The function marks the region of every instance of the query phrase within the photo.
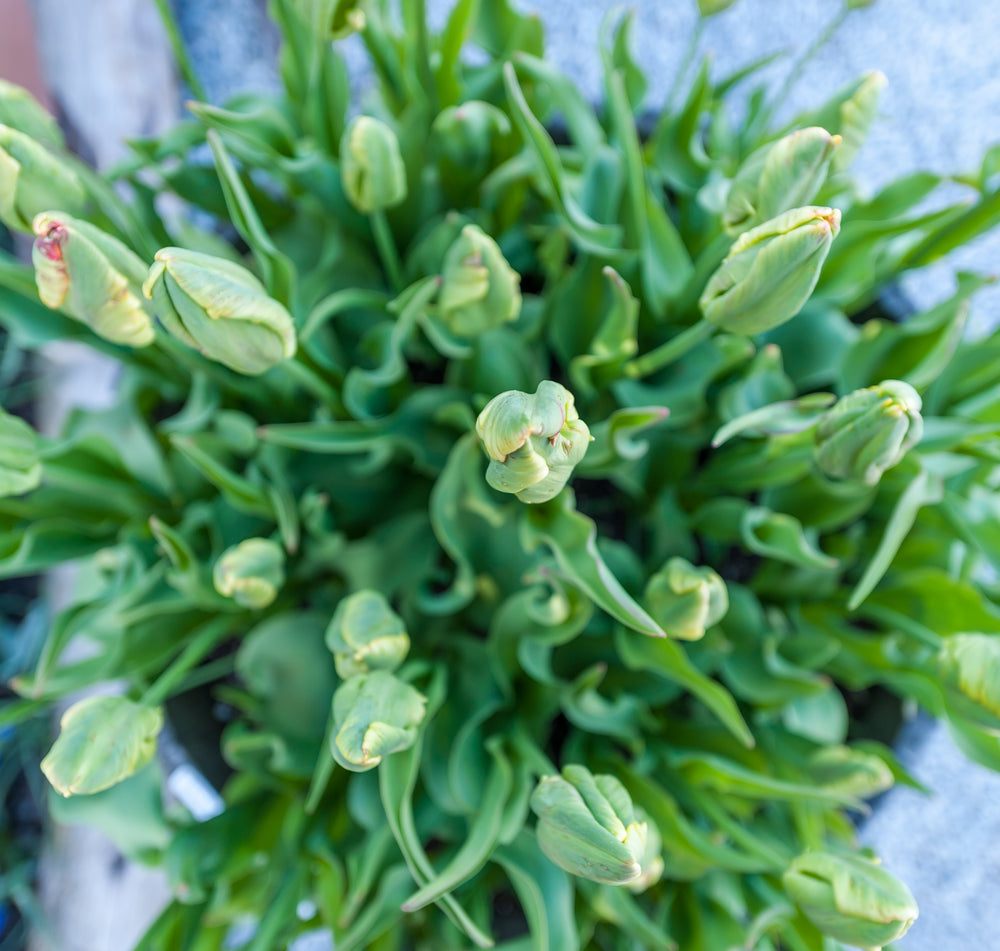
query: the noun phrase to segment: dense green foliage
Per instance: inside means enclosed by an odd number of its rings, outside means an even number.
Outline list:
[[[163,865],[177,896],[141,944],[143,951],[221,949],[234,923],[258,920],[250,951],[285,948],[298,934],[328,928],[339,951],[452,948],[821,951],[852,941],[875,947],[903,933],[917,913],[907,890],[858,851],[851,819],[869,797],[909,777],[867,724],[848,715],[869,688],[887,689],[944,717],[969,755],[1000,768],[1000,587],[999,583],[1000,336],[963,340],[969,297],[987,278],[962,273],[954,297],[901,323],[879,308],[886,285],[979,234],[1000,217],[995,155],[964,180],[972,200],[926,210],[941,177],[917,172],[865,197],[847,172],[875,114],[883,77],[869,74],[785,129],[772,122],[778,103],[765,88],[749,93],[739,123],[731,102],[756,71],[719,79],[705,65],[678,79],[668,101],[630,57],[631,19],[611,20],[600,42],[607,96],[596,110],[544,57],[541,24],[506,3],[458,0],[441,33],[429,31],[421,2],[368,1],[271,0],[283,36],[283,97],[191,104],[192,117],[161,138],[132,143],[134,158],[102,179],[65,152],[38,108],[10,89],[0,99],[0,218],[13,230],[35,229],[34,268],[0,257],[0,322],[23,348],[81,341],[121,363],[117,404],[105,411],[74,411],[56,439],[0,416],[0,576],[14,578],[80,559],[77,589],[5,718],[25,718],[79,688],[122,679],[127,695],[86,699],[70,709],[44,766],[59,819],[99,824],[131,855]],[[166,779],[154,752],[164,716],[201,689],[223,710],[224,810],[196,818],[161,796]],[[335,38],[360,30],[378,93],[349,121],[350,89]]]

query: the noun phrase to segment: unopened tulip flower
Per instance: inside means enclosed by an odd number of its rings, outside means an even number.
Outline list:
[[[274,601],[284,581],[284,553],[280,545],[269,539],[251,538],[227,549],[216,562],[213,573],[214,586],[221,595],[231,598],[240,606],[252,609],[263,609]]]
[[[838,479],[849,479],[875,486],[886,470],[898,464],[909,449],[919,443],[923,432],[920,396],[908,383],[888,379],[875,386],[857,390],[842,398],[824,413],[816,427],[814,456],[817,466],[825,475]]]
[[[981,633],[958,633],[946,637],[937,659],[939,669],[945,682],[957,689],[968,698],[1000,718],[1000,636]]]
[[[442,273],[442,283],[438,298],[438,311],[443,322],[457,335],[471,338],[500,325],[517,319],[521,308],[520,277],[509,265],[496,242],[476,225],[466,225],[447,252]]]
[[[340,40],[365,28],[366,18],[361,0],[318,0],[295,0],[305,16],[311,22],[317,34],[331,39]]]
[[[560,384],[544,380],[533,395],[519,391],[506,391],[489,402],[477,419],[476,430],[491,460],[486,475],[487,482],[499,491],[515,494],[523,502],[536,503],[550,500],[565,486],[574,468],[582,459],[592,438],[587,426],[577,415],[572,394]]]
[[[537,837],[539,846],[550,860],[572,874],[607,885],[624,885],[637,880],[643,875],[642,859],[647,856],[648,823],[638,821],[629,793],[615,777],[608,775],[593,775],[582,765],[566,765],[560,775],[542,777],[531,796],[530,805],[538,818]]]
[[[833,158],[833,167],[835,171],[842,171],[847,168],[866,140],[870,127],[876,115],[882,92],[888,84],[886,76],[881,71],[872,71],[864,75],[857,83],[849,96],[839,105],[840,129],[843,139],[843,144]]]
[[[734,236],[773,218],[786,211],[809,204],[822,186],[834,154],[841,140],[840,135],[832,135],[822,128],[812,127],[793,132],[772,145],[762,148],[748,158],[735,177],[729,191],[723,218],[726,232]]]
[[[42,145],[24,133],[5,125],[0,125],[0,221],[13,230],[29,233],[35,216],[53,207],[74,214],[81,210],[86,200],[86,192],[77,174]]]
[[[639,862],[641,870],[640,875],[626,884],[626,888],[630,891],[637,894],[642,893],[661,880],[665,868],[665,864],[662,854],[663,843],[662,838],[658,829],[639,808],[635,808],[634,812],[637,823],[646,830],[643,850],[639,858]]]
[[[118,696],[94,696],[77,702],[62,715],[59,737],[41,763],[41,769],[55,789],[64,796],[93,794],[113,786],[148,764],[154,756],[157,737],[163,725],[163,717],[160,709],[145,706]]]
[[[340,147],[341,174],[344,191],[351,203],[360,211],[367,214],[394,206],[405,200],[407,193],[406,172],[396,136],[392,129],[382,121],[370,116],[357,116],[345,130]]]
[[[436,118],[432,127],[433,142],[438,159],[456,173],[472,176],[482,176],[488,170],[496,139],[509,133],[511,128],[510,121],[505,113],[492,104],[477,100],[471,100],[444,109]]]
[[[142,347],[152,343],[155,335],[151,307],[142,294],[142,285],[148,269],[142,260],[120,241],[88,223],[51,210],[37,216],[32,224],[36,236],[32,256],[40,300],[48,307],[61,310],[90,327],[96,334],[112,342],[133,347]]]
[[[152,301],[157,316],[169,333],[207,357],[243,374],[260,375],[295,354],[296,336],[291,316],[281,304],[268,296],[260,282],[246,268],[222,258],[178,248],[160,249],[143,287],[143,294]]]
[[[18,85],[0,79],[0,124],[16,130],[37,141],[56,147],[63,147],[63,137],[55,119],[35,98],[28,90]]]
[[[34,489],[41,483],[42,467],[39,460],[37,437],[30,425],[23,420],[0,409],[0,498],[24,494]]]
[[[723,579],[709,567],[696,567],[680,557],[670,558],[661,570],[651,577],[645,592],[645,601],[651,615],[669,636],[684,640],[697,640],[703,637],[707,629],[721,620],[728,610],[728,593]]]
[[[335,761],[347,769],[358,772],[375,768],[383,757],[410,747],[416,739],[418,728],[424,717],[426,700],[416,689],[384,670],[377,670],[370,673],[353,676],[343,682],[334,695],[333,704],[334,733],[331,743],[331,751]]]
[[[345,679],[354,675],[377,670],[393,671],[402,663],[408,653],[410,642],[401,618],[392,609],[382,594],[372,590],[362,590],[350,595],[339,602],[326,632],[326,644],[333,653],[338,674]]]
[[[903,936],[918,916],[917,904],[907,887],[877,864],[860,857],[808,851],[796,858],[782,877],[785,889],[804,914],[820,931],[837,941],[864,949],[879,949]]]
[[[857,798],[868,798],[891,788],[894,783],[893,773],[885,761],[875,754],[845,746],[830,746],[821,749],[809,758],[809,772],[814,781],[828,791]]]
[[[698,0],[698,6],[699,12],[702,17],[708,17],[723,11],[727,9],[734,4],[737,0]]]
[[[790,210],[742,234],[733,245],[725,259],[709,280],[699,302],[705,321],[733,334],[754,335],[775,328],[798,314],[815,287],[823,264],[840,227],[840,212],[832,208],[808,206]]]

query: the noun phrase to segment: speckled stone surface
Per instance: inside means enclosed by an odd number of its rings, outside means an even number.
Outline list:
[[[240,92],[266,92],[276,90],[278,83],[276,64],[278,36],[266,12],[266,0],[172,0],[182,34],[199,77],[211,102],[221,102]]]
[[[920,781],[933,791],[932,797],[902,786],[894,789],[884,797],[861,829],[861,840],[875,849],[886,867],[910,885],[921,914],[908,935],[894,946],[906,951],[943,951],[1000,948],[1000,921],[995,913],[997,889],[1000,877],[1000,775],[967,760],[955,746],[945,728],[923,715],[904,729],[896,748],[901,758]]]

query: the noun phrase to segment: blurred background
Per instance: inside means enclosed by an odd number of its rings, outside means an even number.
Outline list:
[[[1000,140],[1000,5],[984,0],[877,0],[849,16],[806,67],[777,118],[790,118],[867,70],[879,69],[890,79],[881,114],[856,164],[866,190],[918,169],[957,174],[977,169],[985,150]],[[75,151],[99,167],[108,167],[127,152],[126,138],[163,131],[182,113],[185,95],[153,0],[0,0],[0,78],[26,86],[56,113]],[[988,903],[1000,878],[1000,831],[1000,777],[965,761],[941,727],[918,715],[907,724],[897,746],[906,765],[935,793],[930,799],[905,788],[886,795],[861,827],[861,835],[914,891],[922,917],[901,945],[910,951],[1000,947],[1000,923]],[[158,874],[128,865],[97,832],[60,828],[49,833],[39,876],[42,901],[35,951],[115,951],[130,948],[167,896]],[[219,102],[241,90],[265,91],[276,86],[276,38],[267,18],[265,0],[174,0],[178,21],[210,99]],[[773,52],[784,52],[762,76],[779,87],[796,58],[835,20],[841,3],[828,0],[741,0],[706,23],[698,44],[720,76]],[[595,100],[601,93],[597,36],[610,5],[602,0],[521,0],[519,7],[537,9],[547,27],[550,59],[571,74]],[[651,109],[664,99],[697,21],[695,0],[634,0],[637,56],[649,73]],[[30,753],[16,752],[0,727],[0,836],[18,821],[33,842],[38,818]],[[999,232],[982,238],[945,263],[908,276],[901,290],[920,309],[951,295],[956,268],[994,272],[1000,261]],[[39,871],[34,861],[17,863],[0,846],[0,951],[21,951],[10,893]],[[96,366],[79,366],[54,354],[61,399],[111,399],[110,385],[95,386]],[[971,334],[1000,322],[1000,289],[993,287],[973,298]],[[364,76],[360,47],[347,45],[363,100]],[[440,25],[450,5],[447,0],[428,0],[432,21]]]

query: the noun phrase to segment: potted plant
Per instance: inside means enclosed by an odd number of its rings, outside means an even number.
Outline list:
[[[101,179],[64,151],[50,119],[13,90],[0,105],[0,218],[34,238],[32,266],[0,260],[0,321],[23,347],[79,339],[120,362],[119,401],[110,411],[75,413],[54,440],[5,415],[0,421],[0,573],[11,578],[72,560],[82,565],[72,603],[53,623],[37,669],[14,679],[21,719],[82,688],[117,680],[125,690],[75,701],[43,763],[59,818],[103,825],[130,855],[163,864],[176,894],[139,949],[285,948],[309,935],[342,951],[354,948],[784,948],[881,947],[904,933],[918,913],[909,891],[856,845],[851,817],[874,794],[910,778],[885,745],[858,737],[844,695],[879,685],[946,718],[971,756],[997,767],[1000,706],[995,514],[999,337],[963,340],[967,299],[988,278],[963,273],[954,298],[898,324],[879,308],[885,286],[992,226],[1000,208],[990,156],[967,183],[974,199],[927,213],[920,204],[941,179],[911,175],[866,198],[854,189],[848,168],[874,116],[883,77],[869,74],[787,128],[774,125],[767,91],[752,94],[744,122],[733,126],[725,105],[745,74],[717,81],[705,66],[640,137],[647,81],[629,54],[630,17],[610,21],[600,41],[607,101],[595,109],[545,59],[540,23],[506,3],[457,2],[440,33],[428,28],[422,3],[355,2],[272,0],[282,38],[283,97],[190,104],[193,117],[162,138],[132,143],[135,158]],[[195,720],[197,733],[221,736],[220,805],[195,816],[167,802],[156,749],[165,714],[206,689],[214,701]],[[356,116],[337,39],[359,32],[377,77],[378,101]]]

